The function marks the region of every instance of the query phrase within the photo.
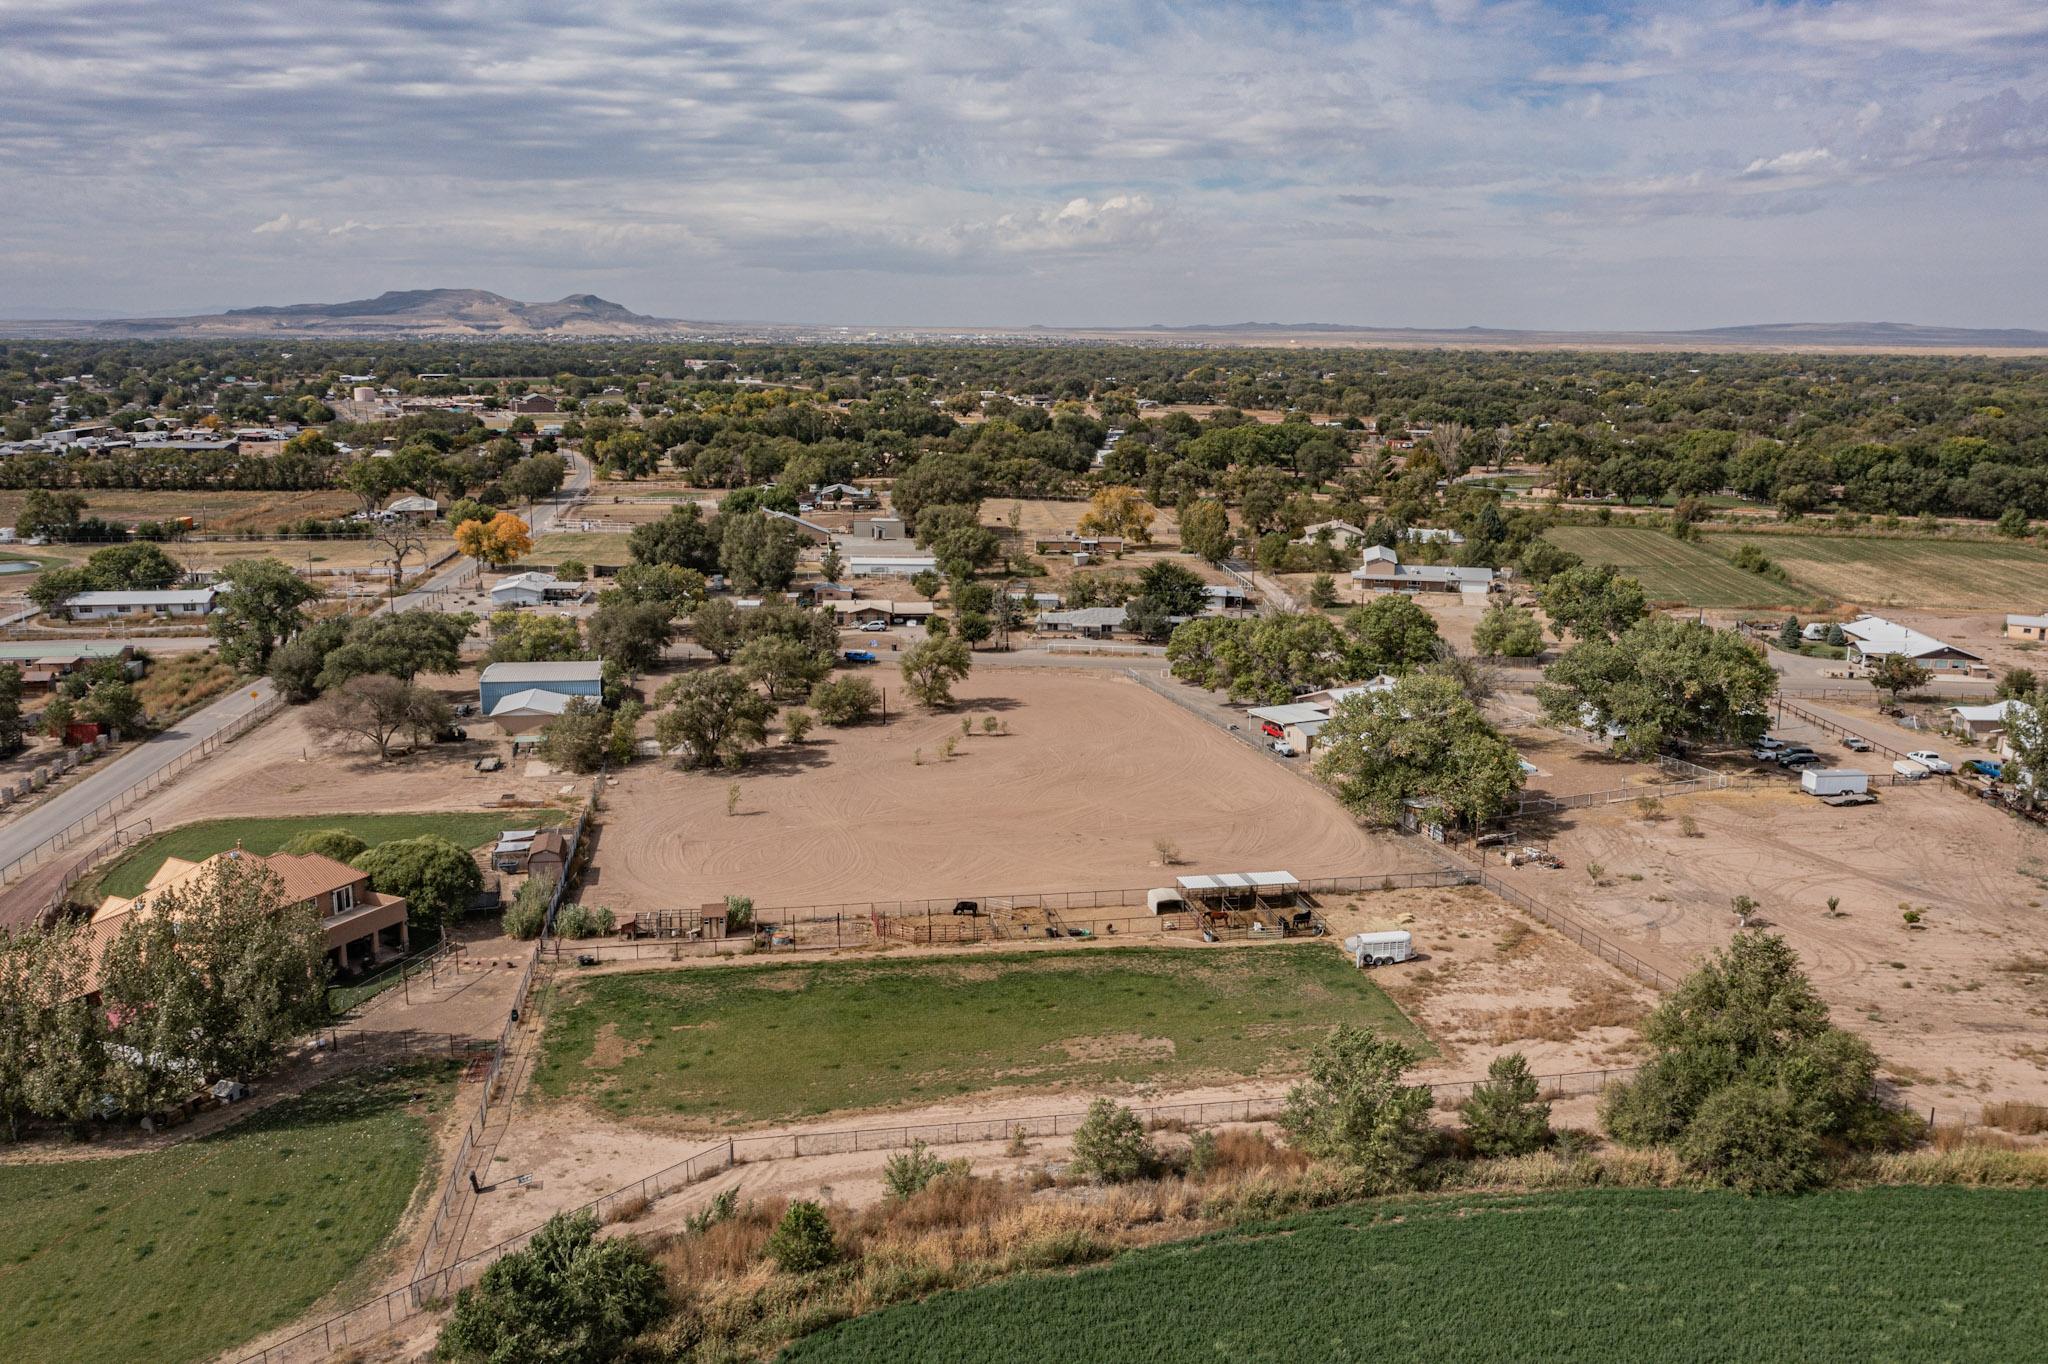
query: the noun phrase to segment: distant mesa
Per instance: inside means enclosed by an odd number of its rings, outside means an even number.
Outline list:
[[[391,290],[372,298],[340,302],[255,306],[206,315],[120,319],[62,324],[61,334],[88,337],[186,336],[253,337],[292,335],[411,336],[435,335],[600,337],[662,334],[676,329],[673,322],[637,313],[593,294],[573,294],[552,302],[522,302],[490,291],[470,289]],[[36,324],[36,334],[58,334],[58,324]]]
[[[869,340],[939,343],[972,335],[979,340],[1233,347],[1416,349],[1808,353],[1862,352],[2048,353],[2048,330],[1963,328],[1890,322],[1776,323],[1684,330],[1615,331],[1520,329],[1469,324],[1438,327],[1395,327],[1322,322],[1237,322],[1225,324],[977,327],[896,325],[859,329]],[[245,339],[328,336],[361,338],[654,339],[742,335],[767,342],[847,341],[850,327],[766,322],[691,322],[643,315],[592,293],[575,293],[551,302],[522,302],[484,289],[390,290],[375,297],[341,302],[254,306],[205,315],[115,319],[75,318],[0,322],[0,336],[96,339],[174,337]]]

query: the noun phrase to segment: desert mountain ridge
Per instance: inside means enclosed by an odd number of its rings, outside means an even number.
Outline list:
[[[1103,326],[1024,325],[964,327],[947,325],[856,327],[759,322],[689,322],[646,315],[594,294],[578,292],[550,302],[524,302],[482,289],[433,288],[388,291],[375,297],[338,302],[256,306],[190,316],[0,321],[0,337],[98,338],[451,337],[526,339],[648,339],[704,336],[773,342],[828,341],[1022,341],[1228,347],[1831,352],[2048,352],[2048,330],[1970,328],[1891,322],[1772,323],[1695,329],[1620,331],[1366,326],[1324,322]]]

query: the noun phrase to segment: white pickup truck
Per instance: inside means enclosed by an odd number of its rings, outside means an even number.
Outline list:
[[[1923,766],[1931,773],[1944,774],[1953,773],[1953,767],[1936,752],[1928,750],[1912,751],[1906,755],[1908,759]]]

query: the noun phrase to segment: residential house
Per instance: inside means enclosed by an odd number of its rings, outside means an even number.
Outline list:
[[[1847,659],[1852,662],[1873,665],[1884,657],[1895,655],[1904,656],[1930,671],[1966,673],[1984,667],[1981,656],[1875,615],[1864,615],[1844,624],[1842,628],[1847,641]]]
[[[584,583],[559,580],[551,574],[537,571],[527,571],[507,577],[492,586],[490,594],[494,606],[519,607],[537,606],[550,602],[572,601],[582,598],[589,589]]]
[[[1454,592],[1482,596],[1496,588],[1502,574],[1493,568],[1446,565],[1403,565],[1394,549],[1376,545],[1365,548],[1361,567],[1351,572],[1352,579],[1375,590],[1419,592],[1423,591]]]
[[[911,625],[924,623],[936,613],[930,602],[905,601],[859,600],[829,603],[836,621],[843,628],[870,629],[884,629],[894,625]]]
[[[2012,751],[2008,735],[2015,722],[2031,721],[2036,713],[2029,703],[2015,698],[1983,705],[1957,705],[1949,708],[1952,729],[1976,741],[1993,744],[2001,758],[2011,757]]]
[[[1062,631],[1072,632],[1086,638],[1108,638],[1126,626],[1127,614],[1125,606],[1091,607],[1071,610],[1042,612],[1035,618],[1034,627],[1041,632]]]
[[[2005,618],[2005,634],[2007,638],[2040,642],[2048,642],[2048,614],[2007,614]]]
[[[931,556],[904,556],[866,557],[850,556],[845,559],[845,575],[852,578],[895,577],[912,577],[921,572],[937,570],[937,559]]]
[[[832,483],[810,488],[810,492],[815,503],[854,507],[870,507],[879,505],[880,495],[872,490],[844,483]]]
[[[1367,534],[1364,530],[1345,520],[1329,520],[1305,526],[1296,542],[1305,544],[1328,543],[1340,548],[1349,548],[1363,541]]]
[[[260,856],[237,848],[197,862],[175,857],[167,858],[140,894],[130,900],[109,895],[92,915],[91,927],[96,949],[103,952],[131,916],[152,913],[154,898],[197,877],[222,859],[249,859],[264,866],[279,880],[285,905],[310,911],[318,917],[329,957],[339,975],[353,974],[404,954],[409,948],[406,899],[372,891],[368,873],[319,854]]]
[[[125,617],[150,617],[170,619],[196,619],[205,617],[214,609],[220,589],[211,586],[189,589],[93,591],[82,592],[65,600],[60,609],[72,620],[104,620]]]

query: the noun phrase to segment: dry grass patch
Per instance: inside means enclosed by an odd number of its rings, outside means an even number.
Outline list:
[[[2020,1135],[2037,1135],[2048,1131],[2048,1105],[2019,1101],[2004,1101],[1984,1105],[1981,1120],[1987,1125],[2001,1128]]]
[[[1573,988],[1572,1002],[1563,1006],[1516,1007],[1494,1016],[1491,1041],[1496,1045],[1528,1041],[1568,1043],[1587,1031],[1598,1028],[1632,1026],[1647,1014],[1647,1006],[1627,987],[1616,982],[1602,981]]]
[[[147,713],[159,723],[165,723],[226,692],[236,685],[239,675],[211,649],[200,651],[157,656],[134,687]]]

